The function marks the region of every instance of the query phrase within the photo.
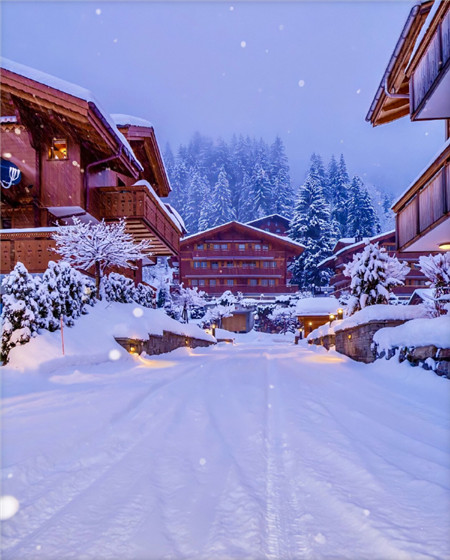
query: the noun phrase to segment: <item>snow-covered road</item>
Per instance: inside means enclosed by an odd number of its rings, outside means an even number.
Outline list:
[[[193,350],[182,349],[155,359],[136,358],[134,369],[120,361],[51,374],[20,374],[20,380],[5,378],[3,394],[3,494],[14,495],[21,505],[17,514],[3,523],[3,559],[41,559],[241,558],[440,559],[450,557],[450,451],[449,447],[450,383],[429,372],[387,362],[364,366],[332,352],[294,345],[280,337],[250,335],[237,344]]]

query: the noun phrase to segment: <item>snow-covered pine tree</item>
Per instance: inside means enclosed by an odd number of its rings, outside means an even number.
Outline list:
[[[399,261],[396,257],[389,256],[385,249],[379,247],[378,243],[372,244],[368,242],[362,252],[353,256],[353,260],[344,266],[344,275],[351,278],[351,294],[347,306],[347,314],[351,315],[357,311],[371,305],[378,304],[387,304],[391,295],[391,291],[394,287],[403,285],[405,277],[409,270],[408,265]]]
[[[272,197],[270,178],[267,167],[267,163],[263,154],[260,154],[257,161],[254,166],[250,181],[248,194],[249,198],[247,202],[248,215],[251,214],[248,219],[255,219],[270,214]]]
[[[52,236],[56,243],[55,252],[59,253],[65,261],[77,268],[87,270],[94,266],[96,282],[96,296],[100,299],[101,282],[105,269],[112,266],[120,268],[136,268],[132,262],[142,259],[149,254],[150,242],[146,240],[136,243],[131,234],[127,233],[124,218],[116,223],[107,223],[103,221],[97,224],[89,223],[83,223],[74,216],[72,226],[59,226],[57,232]]]
[[[183,216],[188,232],[192,234],[200,231],[199,226],[200,215],[204,201],[208,198],[210,190],[206,177],[204,177],[198,169],[193,169],[189,183],[188,198],[187,204]]]
[[[360,177],[354,176],[350,185],[347,215],[347,226],[346,235],[349,237],[354,237],[358,238],[374,236],[379,230],[379,221],[373,206],[372,201]]]
[[[267,318],[273,323],[274,329],[281,334],[285,334],[289,332],[294,333],[298,323],[297,316],[295,311],[295,307],[288,307],[284,306],[276,305]]]
[[[444,304],[449,302],[441,299],[444,295],[448,295],[450,292],[450,252],[439,254],[419,257],[419,265],[422,272],[429,280],[429,285],[433,290],[433,297],[435,305],[434,314],[435,316],[446,314],[446,309]]]
[[[155,292],[151,287],[146,285],[142,283],[138,283],[135,289],[134,294],[134,301],[140,305],[144,307],[150,308],[154,308],[155,304]]]
[[[289,218],[292,216],[294,203],[294,193],[291,185],[288,160],[282,140],[277,136],[270,149],[270,169],[272,196],[273,203],[272,204],[271,213],[276,213]]]
[[[234,219],[234,211],[232,207],[231,194],[226,173],[223,166],[222,166],[219,172],[218,178],[212,192],[211,205],[211,211],[209,227],[214,227],[228,222]]]
[[[293,218],[290,223],[289,236],[305,246],[305,251],[296,259],[292,268],[293,276],[293,283],[301,287],[314,285],[319,286],[326,284],[329,279],[329,272],[318,269],[317,264],[331,254],[331,248],[334,242],[330,221],[330,210],[323,193],[320,176],[318,176],[316,164],[312,162],[311,168],[305,182],[300,188],[295,205]]]
[[[335,220],[339,227],[339,237],[343,237],[346,233],[349,195],[349,178],[343,154],[341,154],[339,163],[333,164],[334,156],[333,156],[328,169],[328,174],[327,189],[330,195],[332,221]]]
[[[36,301],[37,295],[36,284],[33,278],[22,263],[18,262],[11,273],[6,276],[2,282],[2,288],[4,293],[2,297],[3,305],[2,313],[0,318],[2,326],[1,351],[0,359],[3,363],[7,362],[9,353],[12,348],[18,345],[28,342],[37,331],[38,327],[38,306]]]

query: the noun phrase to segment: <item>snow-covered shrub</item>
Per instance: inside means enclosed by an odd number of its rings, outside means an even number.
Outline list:
[[[156,305],[154,303],[155,301],[155,291],[151,287],[146,285],[140,282],[135,289],[134,296],[134,301],[143,307],[152,308]]]
[[[402,285],[405,277],[409,269],[407,264],[400,262],[396,257],[392,257],[388,255],[384,248],[380,248],[378,243],[373,244],[369,243],[365,247],[363,251],[353,256],[353,260],[344,266],[344,275],[351,277],[351,296],[348,301],[347,310],[347,315],[351,315],[357,311],[371,305],[378,304],[387,304],[391,295],[391,291],[394,287]]]
[[[188,323],[193,314],[197,317],[200,313],[199,309],[204,309],[206,306],[206,293],[202,291],[199,291],[197,287],[193,288],[186,288],[182,285],[177,285],[172,293],[171,302],[165,308],[169,315],[183,322]]]
[[[53,238],[56,242],[56,252],[62,256],[63,260],[77,268],[88,270],[93,266],[95,271],[97,299],[101,297],[101,282],[105,269],[109,267],[130,268],[136,268],[132,261],[140,260],[149,254],[150,242],[146,240],[136,243],[132,235],[126,232],[126,224],[124,218],[116,223],[107,223],[103,221],[99,223],[82,223],[78,218],[73,217],[74,226],[59,226]]]
[[[217,304],[207,310],[203,318],[202,324],[205,328],[215,323],[219,329],[222,325],[222,321],[224,318],[232,316],[235,310],[235,305],[225,305]]]
[[[38,329],[38,308],[36,300],[36,283],[23,264],[19,262],[11,273],[4,278],[2,285],[4,291],[3,300],[3,308],[1,316],[2,329],[1,348],[1,360],[6,363],[10,350],[17,345],[28,342]]]
[[[231,306],[237,303],[238,299],[230,290],[226,290],[222,295],[217,298],[217,301],[218,305],[227,306]]]
[[[255,330],[262,332],[271,332],[274,330],[274,326],[270,318],[269,318],[274,308],[274,305],[266,303],[257,305],[256,309],[255,318]]]
[[[135,295],[135,284],[133,280],[115,272],[111,272],[103,281],[103,288],[106,300],[121,303],[131,303],[135,301],[134,297]]]
[[[288,332],[294,333],[296,329],[298,321],[297,320],[297,316],[295,311],[295,307],[285,307],[277,305],[272,311],[268,317],[272,324],[275,331],[284,334]]]
[[[421,271],[429,279],[429,285],[433,290],[434,306],[433,315],[437,316],[446,314],[445,302],[441,298],[450,291],[450,252],[445,252],[447,253],[419,257],[419,263]]]

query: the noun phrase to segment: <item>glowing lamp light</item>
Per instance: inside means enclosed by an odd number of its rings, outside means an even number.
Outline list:
[[[439,249],[446,251],[449,251],[450,249],[450,241],[446,241],[448,242],[444,242],[440,244],[439,245]]]
[[[352,339],[352,335],[350,333],[348,336],[349,341],[350,340]]]
[[[313,323],[310,321],[309,324],[309,326],[312,326]]]
[[[330,325],[334,319],[335,321],[335,316],[334,314],[330,314],[329,317]]]
[[[136,351],[136,347],[134,346],[130,346],[130,353],[135,353]]]
[[[337,314],[338,320],[342,320],[343,318],[343,310],[344,309],[340,308],[337,310]]]

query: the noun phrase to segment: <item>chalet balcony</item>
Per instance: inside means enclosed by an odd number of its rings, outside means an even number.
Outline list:
[[[412,73],[410,81],[411,103],[411,115],[413,120],[439,119],[450,118],[450,9],[448,9],[435,30],[425,50],[421,55]]]
[[[191,267],[182,269],[182,276],[186,278],[205,277],[215,278],[224,277],[265,277],[272,278],[277,277],[281,278],[286,274],[286,270],[282,268],[262,268],[220,267],[219,269],[205,268],[198,268]]]
[[[151,253],[155,255],[176,256],[179,251],[179,241],[181,233],[170,216],[163,203],[144,185],[136,185],[125,187],[94,187],[91,191],[91,202],[89,210],[96,218],[108,221],[115,221],[125,216],[128,230],[137,241],[147,239],[151,241]]]
[[[51,227],[48,228],[33,228],[10,230],[0,229],[1,265],[0,274],[7,274],[12,270],[17,262],[22,262],[30,273],[40,273],[48,267],[49,260],[59,260],[59,256],[51,250],[57,246],[51,237],[57,228]]]
[[[438,159],[438,165],[431,166],[412,186],[399,200],[393,207],[397,215],[397,235],[398,249],[402,251],[439,251],[439,245],[450,242],[449,230],[450,226],[450,143],[447,143],[444,151]]]
[[[283,294],[294,293],[298,291],[297,286],[287,286],[282,284],[275,286],[264,286],[260,285],[256,286],[252,286],[245,284],[236,284],[232,286],[225,285],[211,286],[200,286],[198,287],[200,291],[204,291],[208,294],[213,295],[220,295],[224,293],[224,291],[229,290],[235,293],[240,292],[245,295],[278,294]]]
[[[207,249],[194,251],[188,254],[184,253],[183,257],[201,260],[223,260],[221,261],[230,260],[265,260],[269,259],[272,260],[278,258],[285,258],[286,254],[282,251],[264,250],[250,250],[240,251],[236,249],[230,250],[212,250]]]

